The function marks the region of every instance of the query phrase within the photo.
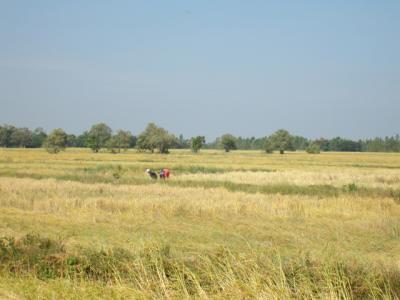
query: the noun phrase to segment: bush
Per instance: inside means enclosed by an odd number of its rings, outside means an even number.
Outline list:
[[[63,130],[59,128],[52,131],[46,139],[44,144],[46,148],[47,151],[54,154],[66,149],[65,148],[67,143],[67,135]]]
[[[264,145],[264,149],[266,153],[271,154],[273,153],[274,149],[274,145],[272,141],[270,140],[272,139],[267,138],[265,141]]]
[[[197,153],[202,147],[205,143],[205,137],[203,136],[196,136],[191,139],[191,146],[192,152]]]
[[[232,150],[237,150],[236,139],[233,135],[229,134],[223,134],[225,135],[221,136],[220,142],[222,147],[225,151],[226,152],[228,152]]]
[[[306,149],[306,152],[310,154],[319,154],[320,152],[320,146],[317,144],[315,143],[310,144]]]

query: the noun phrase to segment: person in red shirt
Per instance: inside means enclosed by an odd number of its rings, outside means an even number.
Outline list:
[[[164,177],[168,179],[170,175],[170,170],[166,168],[163,169]]]
[[[164,179],[164,180],[169,178],[170,174],[170,170],[166,168],[162,169],[161,168],[159,175],[160,179]]]

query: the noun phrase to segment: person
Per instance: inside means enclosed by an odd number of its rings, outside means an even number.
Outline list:
[[[165,168],[161,169],[159,174],[160,178],[160,179],[164,179],[164,180],[169,178],[170,174],[170,173],[169,169]]]
[[[150,169],[147,169],[146,172],[150,177],[152,179],[156,180],[158,179],[157,175],[158,174]]]
[[[159,175],[160,179],[164,179],[165,181],[165,178],[164,169],[161,169]]]
[[[167,178],[168,179],[170,175],[170,170],[166,168],[163,169],[163,174],[164,178]]]

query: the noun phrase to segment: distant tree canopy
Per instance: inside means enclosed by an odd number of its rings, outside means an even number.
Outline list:
[[[288,131],[283,129],[280,129],[270,136],[269,138],[271,141],[274,148],[274,149],[279,150],[280,154],[284,154],[284,151],[291,150],[293,149],[292,142],[292,138]]]
[[[68,137],[64,130],[59,128],[60,129],[54,129],[47,137],[44,143],[46,150],[50,153],[57,153],[61,151],[61,150],[65,150],[66,144],[67,146]]]
[[[220,143],[221,147],[226,151],[224,152],[228,152],[232,150],[237,150],[236,139],[232,134],[223,134],[220,139]]]
[[[24,147],[22,148],[29,147],[32,143],[33,139],[33,135],[31,131],[27,128],[17,128],[12,131],[10,138],[10,142],[17,147]]]
[[[93,152],[97,153],[102,148],[106,147],[107,143],[111,138],[112,134],[112,131],[110,127],[104,123],[100,123],[92,126],[87,135],[86,144],[89,148],[91,148]]]
[[[114,135],[108,140],[107,145],[111,152],[121,152],[121,148],[125,151],[129,148],[132,141],[133,136],[131,132],[122,130],[118,130],[115,135]]]
[[[205,143],[205,137],[203,136],[196,136],[191,139],[191,146],[192,152],[196,153],[202,148]]]
[[[137,148],[140,150],[145,151],[147,150],[153,153],[156,148],[159,152],[165,154],[169,152],[169,149],[178,143],[178,139],[174,135],[169,133],[168,131],[161,127],[159,127],[153,123],[149,123],[144,131],[138,136],[137,143]]]
[[[244,137],[240,137],[236,138],[236,143],[237,149],[246,150],[258,150],[263,149],[263,146],[265,142],[265,138],[257,138],[253,136],[253,137],[248,138]]]
[[[273,153],[274,149],[274,145],[273,141],[269,138],[265,138],[264,144],[264,148],[265,152],[270,154]]]
[[[314,143],[309,144],[307,148],[306,147],[306,152],[312,154],[319,154],[320,152],[320,147],[317,143],[313,142]]]
[[[32,142],[31,147],[33,148],[37,148],[42,147],[47,137],[47,135],[44,130],[44,129],[39,127],[34,130],[32,134]]]
[[[313,140],[305,138],[301,136],[291,135],[287,131],[282,129],[277,131],[269,136],[257,138],[255,137],[235,137],[232,135],[225,135],[217,138],[213,141],[206,143],[202,143],[201,148],[212,149],[222,148],[226,151],[230,151],[236,149],[247,149],[264,151],[271,154],[275,149],[281,152],[298,150],[313,151],[318,147],[320,151],[383,152],[400,152],[400,136],[398,135],[381,138],[377,137],[372,139],[358,140],[353,140],[336,137],[331,139],[321,138]],[[176,148],[180,149],[189,148],[193,148],[193,139],[185,139],[182,134],[177,138],[166,130],[151,123],[147,127],[145,131],[138,137],[132,135],[129,131],[119,130],[113,135],[110,127],[103,123],[99,123],[92,126],[90,130],[78,135],[71,134],[67,134],[67,138],[66,147],[89,147],[95,152],[99,152],[102,148],[106,148],[115,153],[134,147],[141,151],[147,150],[153,152],[157,150],[163,153],[168,153],[169,148]],[[37,128],[33,130],[24,127],[20,128],[10,125],[0,125],[0,147],[20,147],[33,148],[46,147],[45,143],[47,136],[46,132],[41,128]],[[193,138],[199,138],[200,142],[200,136]]]
[[[191,139],[185,139],[183,135],[181,134],[180,134],[177,141],[176,148],[179,149],[187,149],[191,147]]]

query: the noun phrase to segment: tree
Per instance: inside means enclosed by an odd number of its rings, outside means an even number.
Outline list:
[[[291,138],[291,142],[292,150],[304,150],[308,147],[310,143],[309,140],[301,136],[292,136]]]
[[[266,138],[264,144],[264,148],[265,152],[269,154],[273,153],[274,149],[274,145],[271,139],[270,138]]]
[[[10,147],[11,145],[11,137],[12,133],[17,129],[13,126],[9,125],[2,125],[4,126],[0,126],[0,146],[3,147]]]
[[[280,154],[284,154],[285,149],[286,150],[290,150],[292,147],[291,141],[291,137],[288,131],[283,129],[281,129],[277,131],[272,135],[270,137],[271,140],[274,145],[274,148],[279,150],[280,152]]]
[[[43,146],[45,141],[47,137],[47,135],[43,129],[39,127],[34,130],[32,136],[32,140],[31,147],[35,148],[39,148]]]
[[[54,129],[48,136],[46,139],[45,144],[46,149],[49,153],[53,153],[55,154],[61,151],[61,150],[65,150],[65,148],[67,144],[67,135],[64,131],[63,129],[59,128],[58,129]]]
[[[154,123],[149,123],[144,131],[139,136],[137,140],[137,146],[139,151],[143,150],[144,151],[148,150],[153,153],[156,148],[159,152],[164,154],[169,153],[169,148],[178,143],[177,138],[166,130],[164,128],[156,126]]]
[[[319,154],[320,152],[320,146],[316,143],[314,142],[310,144],[309,145],[306,149],[306,152],[310,154]]]
[[[197,153],[202,147],[205,143],[205,137],[203,136],[196,136],[191,139],[191,146],[192,152]]]
[[[86,139],[87,146],[93,150],[93,152],[98,153],[101,148],[105,147],[109,139],[111,138],[112,132],[111,128],[104,123],[100,123],[92,126],[88,133],[87,140]]]
[[[11,145],[15,147],[25,147],[23,148],[30,146],[32,142],[32,132],[27,128],[17,128],[11,133],[10,140]]]
[[[120,153],[122,148],[126,151],[129,147],[131,142],[132,136],[131,132],[122,130],[118,130],[116,134],[108,141],[107,146],[113,153],[116,152]]]
[[[229,134],[224,134],[223,136],[222,134],[220,141],[221,145],[225,151],[226,152],[228,152],[232,150],[236,150],[237,148],[236,143],[236,139],[233,135]]]
[[[359,142],[354,141],[346,139],[340,138],[341,137],[337,137],[333,139],[332,138],[329,142],[331,152],[332,151],[343,151],[356,152],[361,151],[361,143]]]
[[[80,135],[79,134],[76,138],[75,145],[77,147],[86,147],[88,143],[88,132],[86,131],[84,132]]]
[[[129,148],[133,148],[135,147],[137,142],[137,137],[133,135],[132,135],[129,142]]]
[[[324,138],[320,138],[314,141],[314,143],[318,145],[322,151],[330,151],[331,149],[330,150],[330,145],[329,140],[328,140]]]
[[[78,139],[76,135],[72,134],[67,134],[67,142],[66,146],[69,147],[77,147],[77,139]]]
[[[177,149],[185,149],[190,147],[191,145],[191,140],[185,139],[183,135],[181,133],[178,138],[177,146],[176,144]]]

